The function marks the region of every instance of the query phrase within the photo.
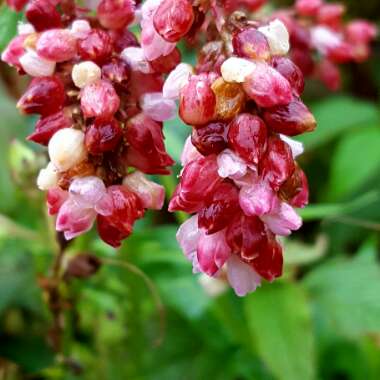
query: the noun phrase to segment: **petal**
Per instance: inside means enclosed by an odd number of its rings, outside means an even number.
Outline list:
[[[164,84],[163,89],[163,94],[166,98],[173,99],[179,99],[181,89],[188,83],[190,77],[193,73],[193,68],[188,64],[184,63],[180,63],[168,76]]]
[[[236,155],[232,150],[227,149],[220,153],[217,158],[218,168],[218,173],[220,177],[225,178],[239,179],[245,176],[247,172],[247,165],[243,159]]]
[[[253,215],[261,216],[269,213],[273,208],[275,206],[277,197],[270,185],[266,181],[258,180],[258,181],[249,186],[244,186],[241,190],[239,196],[239,203],[245,215],[250,216],[255,216]]]
[[[177,107],[175,101],[170,99],[165,98],[159,91],[154,93],[147,93],[142,96],[140,102],[141,107],[144,113],[152,119],[161,122],[175,118],[176,112]]]
[[[231,255],[227,262],[227,278],[231,286],[239,297],[243,297],[249,293],[254,292],[261,283],[261,278],[255,271],[252,267],[242,261],[235,255]]]
[[[284,202],[281,202],[271,214],[268,214],[261,217],[262,220],[274,234],[285,236],[290,235],[292,231],[298,230],[302,225],[302,221],[301,217],[297,214],[291,206]]]
[[[265,35],[268,41],[272,55],[286,55],[289,51],[290,46],[289,41],[289,34],[287,29],[283,22],[277,19],[266,26],[261,27],[257,30]]]
[[[100,178],[93,176],[87,176],[89,177],[76,178],[71,184],[69,190],[72,199],[85,208],[94,208],[102,199],[106,194],[106,188],[103,182]]]
[[[181,157],[181,162],[182,166],[186,166],[189,162],[193,161],[193,160],[201,158],[202,156],[194,146],[192,143],[191,136],[189,136],[186,140]]]
[[[225,235],[225,231],[220,231],[216,233],[211,235],[207,235],[203,230],[200,236],[198,245],[197,250],[197,256],[200,268],[202,272],[210,276],[214,276],[222,267],[228,259],[231,253],[231,250],[226,241]]]
[[[304,150],[304,146],[303,143],[288,137],[289,136],[287,136],[280,134],[279,137],[290,146],[293,156],[294,159],[303,154]]]

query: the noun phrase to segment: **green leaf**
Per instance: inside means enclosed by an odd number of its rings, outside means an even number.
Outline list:
[[[5,5],[0,7],[0,50],[3,50],[12,38],[16,35],[17,29],[17,22],[22,19],[22,14],[14,12],[10,8]]]
[[[314,340],[311,321],[311,315],[306,296],[301,288],[293,284],[276,283],[263,288],[245,299],[245,308],[248,326],[258,353],[276,378],[283,380],[309,380],[315,378],[315,363]]]
[[[363,209],[379,201],[380,199],[380,193],[376,191],[371,191],[349,202],[344,203],[318,204],[313,204],[308,206],[304,209],[297,210],[300,215],[304,221],[311,221],[335,217],[349,214]]]
[[[335,154],[332,157],[330,184],[329,188],[330,198],[334,199],[338,199],[348,195],[359,189],[363,185],[373,176],[379,172],[380,168],[380,130],[377,126],[351,132],[342,139],[337,147]]]
[[[380,288],[380,269],[376,259],[376,249],[374,243],[370,249],[366,248],[361,254],[352,259],[346,259],[342,258],[329,261],[314,270],[305,278],[304,283],[308,289],[312,297],[315,310],[325,317],[335,330],[340,333],[350,337],[373,332],[380,332],[380,304],[379,300]]]
[[[306,150],[314,149],[330,141],[334,138],[342,134],[343,132],[352,128],[364,126],[377,123],[379,119],[379,114],[377,105],[369,102],[356,99],[346,96],[331,97],[321,102],[316,104],[311,108],[317,120],[317,129],[315,132],[301,136],[297,139],[305,144]]]

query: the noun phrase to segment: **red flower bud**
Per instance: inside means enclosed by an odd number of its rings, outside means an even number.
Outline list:
[[[45,117],[41,117],[36,124],[35,130],[32,134],[28,136],[28,140],[47,146],[52,136],[59,130],[65,128],[70,128],[72,125],[72,121],[69,117],[65,115],[64,111],[60,111],[56,113]]]
[[[63,83],[56,75],[51,77],[39,77],[32,80],[23,96],[20,99],[17,105],[21,112],[28,114],[36,113],[45,116],[55,113],[62,108],[65,100],[65,92]]]
[[[95,123],[89,126],[85,134],[85,142],[86,148],[88,152],[94,155],[101,154],[105,152],[114,150],[119,143],[122,137],[123,133],[122,129],[119,124],[115,119],[113,119],[107,122],[104,122],[100,120],[96,120]]]
[[[54,28],[58,28],[62,27],[61,16],[57,10],[55,5],[53,1],[49,0],[31,0],[28,4],[26,8],[25,13],[27,20],[34,26],[37,31],[41,31]]]
[[[125,136],[128,146],[126,158],[127,163],[132,166],[147,174],[169,174],[167,167],[173,165],[174,162],[165,150],[164,139],[161,124],[140,113],[140,114],[129,120],[125,129]]]
[[[157,32],[168,42],[176,42],[188,33],[194,21],[194,13],[190,0],[163,0],[160,4],[154,16],[154,26]]]
[[[313,131],[316,127],[316,121],[313,115],[302,101],[295,97],[290,104],[271,108],[264,110],[263,117],[268,127],[269,127],[275,132],[284,134],[290,136],[294,136]]]
[[[238,116],[230,123],[228,135],[229,144],[234,151],[237,152],[239,156],[248,162],[255,164],[258,164],[266,149],[267,139],[267,128],[263,121],[259,117],[246,113]]]

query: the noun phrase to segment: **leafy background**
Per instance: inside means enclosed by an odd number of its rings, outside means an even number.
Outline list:
[[[46,295],[39,285],[50,268],[55,249],[53,235],[45,214],[43,196],[35,190],[34,180],[37,169],[43,163],[44,153],[23,142],[33,126],[33,118],[21,118],[15,110],[15,100],[25,84],[2,64],[0,72],[0,379],[101,379],[166,380],[189,379],[246,380],[380,379],[380,277],[379,256],[380,206],[380,111],[378,94],[380,87],[380,46],[376,44],[372,59],[362,66],[350,65],[344,67],[344,91],[331,95],[317,83],[309,81],[305,99],[316,115],[319,124],[317,132],[301,138],[307,151],[300,161],[310,180],[312,205],[301,212],[306,222],[303,229],[285,242],[286,275],[274,284],[265,285],[252,295],[240,300],[229,290],[210,297],[176,246],[175,232],[184,215],[171,216],[165,212],[150,214],[137,225],[135,233],[118,252],[106,247],[93,233],[79,239],[68,248],[68,256],[84,252],[95,254],[106,262],[97,274],[86,280],[71,280],[65,290],[68,301],[65,316],[64,352],[57,357],[45,340],[52,320],[45,303]],[[182,143],[189,131],[178,119],[165,126],[169,151],[178,161]],[[3,6],[0,10],[0,49],[14,34],[20,17]],[[350,16],[369,18],[377,22],[380,6],[377,0],[362,2],[346,1]],[[175,173],[162,182],[170,193],[176,181]],[[183,51],[187,60],[195,60],[189,52]]]

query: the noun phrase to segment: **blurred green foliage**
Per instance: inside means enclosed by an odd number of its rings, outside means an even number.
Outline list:
[[[35,168],[28,166],[28,157],[35,155],[43,161],[41,153],[30,151],[31,145],[12,145],[13,138],[23,139],[31,129],[33,120],[20,118],[15,108],[7,68],[0,67],[4,78],[0,90],[0,379],[75,379],[192,380],[205,379],[228,380],[312,380],[321,379],[378,380],[380,376],[380,269],[378,260],[380,221],[380,108],[378,102],[380,53],[376,46],[374,57],[364,67],[345,67],[345,91],[331,96],[316,83],[308,83],[307,99],[319,122],[318,131],[301,138],[307,150],[300,162],[310,180],[312,205],[302,212],[306,222],[304,228],[285,244],[286,274],[276,284],[266,284],[255,293],[240,300],[228,289],[219,296],[209,296],[178,248],[175,237],[178,222],[166,212],[151,214],[137,225],[133,235],[117,253],[99,241],[94,233],[80,238],[68,247],[68,257],[88,251],[105,261],[97,275],[85,280],[73,280],[62,290],[66,297],[63,354],[56,356],[46,340],[53,319],[46,305],[46,292],[40,287],[51,266],[56,248],[44,210],[43,196],[34,189]],[[189,131],[178,119],[165,126],[168,151],[178,162],[183,142]],[[0,48],[4,46],[14,33],[19,16],[1,7],[0,18]],[[378,17],[380,5],[374,1],[364,2],[349,1],[350,12],[357,17]],[[163,181],[169,193],[173,191],[179,167],[172,176]],[[360,73],[360,86],[356,81]]]

